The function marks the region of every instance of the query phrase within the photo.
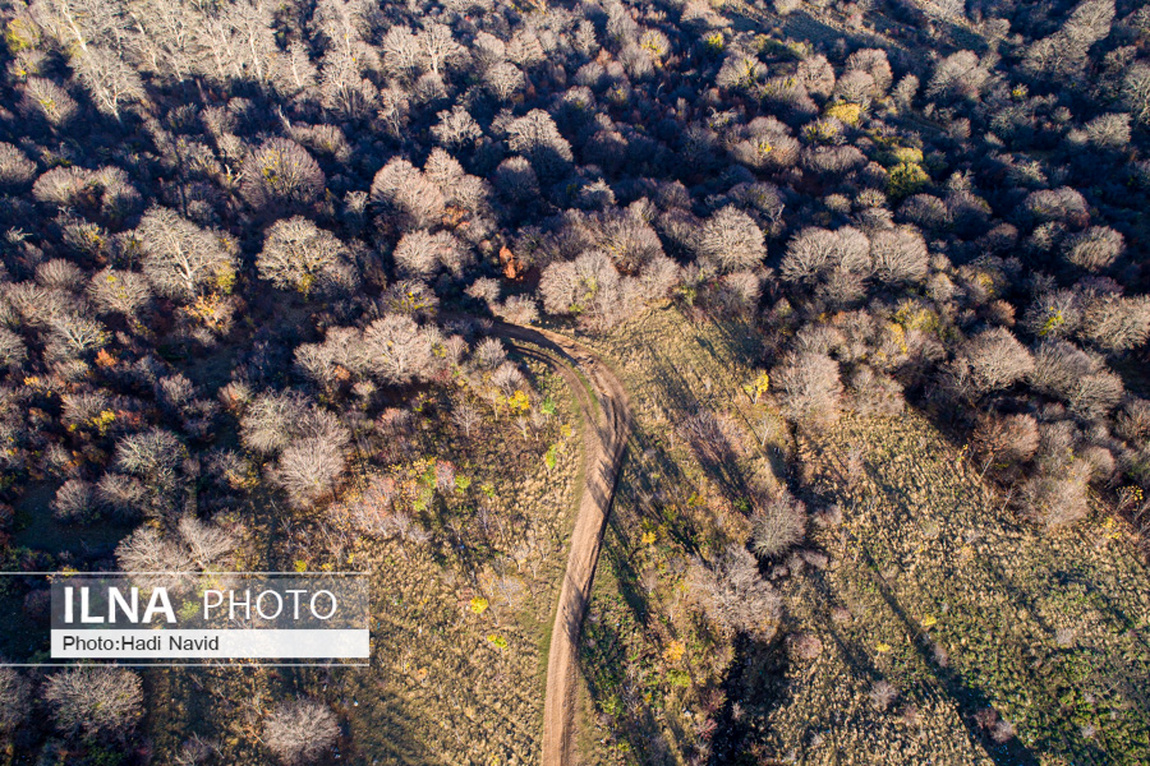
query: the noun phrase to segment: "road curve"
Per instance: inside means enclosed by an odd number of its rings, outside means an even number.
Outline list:
[[[584,454],[585,480],[572,535],[567,565],[559,596],[549,650],[545,693],[542,759],[543,766],[568,766],[574,762],[574,741],[578,643],[581,626],[590,598],[592,585],[614,488],[631,426],[631,413],[624,388],[608,367],[594,354],[573,340],[557,333],[498,323],[493,328],[494,334],[512,341],[521,353],[546,359],[564,377],[584,414]]]

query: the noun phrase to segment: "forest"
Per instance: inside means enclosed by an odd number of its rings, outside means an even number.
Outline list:
[[[6,572],[367,571],[373,580],[371,668],[0,667],[0,762],[11,764],[552,764],[544,735],[544,679],[556,608],[597,419],[620,413],[603,399],[605,375],[626,390],[633,422],[606,486],[602,553],[577,642],[578,688],[560,764],[1134,764],[1150,762],[1150,217],[1150,6],[1131,0],[219,0],[0,0],[0,569]],[[42,663],[49,605],[42,579],[0,577],[0,661]]]

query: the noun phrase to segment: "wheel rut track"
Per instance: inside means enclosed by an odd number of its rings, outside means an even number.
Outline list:
[[[564,377],[584,415],[584,479],[566,567],[556,609],[549,650],[546,680],[541,762],[546,766],[568,766],[574,763],[575,719],[579,635],[590,599],[592,586],[614,489],[633,421],[625,390],[613,373],[595,354],[568,337],[547,331],[497,323],[492,333],[513,342],[522,353],[547,361]]]

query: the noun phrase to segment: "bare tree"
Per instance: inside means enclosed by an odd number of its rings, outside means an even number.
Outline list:
[[[246,447],[260,453],[267,454],[275,453],[283,449],[290,441],[306,411],[306,402],[302,396],[294,392],[264,394],[254,399],[247,408],[241,420],[241,440]]]
[[[515,295],[507,298],[504,302],[492,305],[492,312],[502,320],[512,324],[527,325],[534,323],[539,318],[538,302],[526,295]]]
[[[350,289],[354,286],[356,274],[344,244],[331,233],[318,227],[307,218],[296,216],[289,219],[278,221],[269,228],[263,248],[256,261],[260,276],[282,289],[293,289],[308,297],[313,291],[322,294]]]
[[[334,387],[342,380],[347,380],[353,375],[359,375],[366,371],[366,360],[363,356],[362,333],[355,328],[342,328],[334,327],[329,329],[323,343],[301,344],[295,351],[295,364],[304,376],[326,389]]]
[[[244,160],[242,173],[243,181],[241,189],[246,200],[256,209],[273,208],[288,210],[309,209],[324,192],[326,180],[321,168],[312,156],[298,143],[282,137],[275,137],[266,141]]]
[[[404,234],[395,248],[393,255],[398,271],[405,276],[427,277],[436,273],[442,266],[456,276],[461,276],[465,267],[471,264],[473,257],[471,253],[457,237],[449,232],[438,232],[434,234],[422,229]]]
[[[143,101],[147,97],[143,82],[136,71],[130,66],[114,51],[90,46],[88,50],[73,56],[71,63],[79,79],[89,90],[98,109],[120,121],[123,104]]]
[[[717,273],[727,273],[753,267],[760,264],[766,253],[763,233],[751,217],[729,205],[717,212],[704,223],[699,245],[699,258]]]
[[[462,104],[455,104],[451,110],[445,110],[438,113],[438,123],[431,128],[431,133],[439,144],[452,148],[457,148],[465,145],[482,136],[482,131],[478,124]]]
[[[386,205],[401,215],[406,228],[427,228],[440,222],[444,213],[446,201],[441,190],[405,159],[393,158],[375,175],[371,189],[371,198],[378,204]]]
[[[906,283],[913,284],[923,283],[929,273],[929,257],[925,241],[919,233],[908,227],[875,231],[871,238],[871,252],[874,274],[878,280],[892,284]]]
[[[858,278],[866,278],[872,271],[871,244],[866,235],[852,227],[844,227],[834,231],[814,227],[803,229],[789,243],[780,268],[780,275],[786,280],[796,282],[814,282],[821,276],[838,269],[845,271]]]
[[[995,327],[984,331],[969,339],[960,346],[950,367],[951,380],[959,392],[976,398],[991,391],[1007,388],[1031,372],[1034,363],[1029,351],[1004,327]]]
[[[117,443],[115,463],[119,468],[158,488],[169,489],[175,487],[180,477],[184,460],[187,455],[186,449],[173,432],[158,428],[153,428],[147,431],[122,437]]]
[[[293,504],[303,507],[335,492],[337,482],[344,472],[346,465],[342,444],[331,438],[312,437],[301,439],[288,445],[283,451],[273,473],[276,482],[286,491]]]
[[[1131,115],[1123,113],[1119,114],[1107,113],[1099,116],[1089,121],[1082,132],[1082,138],[1093,146],[1104,149],[1120,150],[1129,145],[1131,138]],[[1075,140],[1077,135],[1071,134],[1071,140]]]
[[[1066,186],[1055,189],[1041,189],[1030,193],[1023,201],[1023,208],[1035,222],[1041,223],[1058,221],[1064,223],[1083,224],[1089,220],[1089,213],[1086,201],[1079,191]]]
[[[1111,352],[1119,352],[1141,347],[1150,335],[1150,297],[1144,296],[1129,297],[1119,296],[1106,296],[1095,299],[1086,310],[1081,335],[1102,349]]]
[[[690,566],[690,581],[708,617],[730,633],[746,633],[758,641],[767,641],[776,633],[781,613],[781,599],[772,587],[760,577],[755,558],[741,546],[729,545],[712,565],[697,559]]]
[[[530,163],[524,157],[514,156],[502,161],[495,172],[493,180],[495,188],[509,200],[517,202],[526,202],[539,196],[540,190],[538,178]]]
[[[41,117],[53,127],[59,129],[68,125],[79,114],[80,108],[77,102],[61,87],[50,80],[38,77],[31,77],[25,82],[20,106],[21,111],[28,115]]]
[[[203,522],[192,516],[183,516],[178,523],[178,531],[190,555],[190,559],[195,568],[201,571],[208,571],[214,568],[226,566],[225,562],[236,553],[236,541],[233,535],[216,525]]]
[[[95,497],[101,508],[112,513],[119,520],[135,519],[144,513],[148,504],[148,491],[144,484],[136,478],[118,473],[111,472],[103,475],[97,483]]]
[[[864,71],[872,78],[873,88],[872,96],[881,97],[886,94],[893,82],[892,71],[885,51],[881,49],[861,49],[851,54],[848,58],[846,64],[846,71]]]
[[[806,506],[784,490],[779,495],[760,504],[752,517],[752,537],[751,542],[754,553],[761,558],[770,559],[786,551],[801,541],[806,533]]]
[[[123,739],[134,729],[143,714],[143,696],[141,679],[137,674],[125,668],[109,667],[86,667],[65,670],[49,678],[44,688],[44,698],[54,707],[54,717],[58,728],[65,733],[82,732],[89,735]]]
[[[24,723],[30,711],[30,699],[31,683],[13,667],[1,667],[0,672],[0,733],[9,736],[20,726]]]
[[[817,426],[838,419],[842,390],[838,363],[824,354],[813,352],[803,352],[789,357],[772,371],[771,378],[778,389],[778,394],[784,413],[793,420],[800,423]]]
[[[482,415],[478,409],[469,405],[460,405],[454,409],[452,414],[453,422],[463,431],[466,438],[470,438],[473,429],[482,422]]]
[[[953,98],[977,99],[983,86],[990,77],[990,73],[981,63],[976,53],[963,49],[939,61],[929,82],[926,92],[927,98],[936,98],[943,95]]]
[[[1126,71],[1122,86],[1122,95],[1126,105],[1138,121],[1144,123],[1150,121],[1150,65],[1142,63],[1136,63]]]
[[[53,168],[42,175],[33,186],[33,195],[38,201],[74,208],[85,215],[112,225],[117,225],[136,212],[141,201],[141,195],[129,181],[126,173],[118,167],[106,167],[94,170],[72,166]]]
[[[80,355],[97,351],[106,345],[110,337],[105,326],[97,320],[69,311],[54,314],[48,317],[47,324],[52,334],[52,340],[56,341],[55,348],[68,355]]]
[[[98,310],[109,313],[117,313],[134,320],[151,301],[152,293],[147,279],[141,274],[131,271],[106,268],[94,273],[88,286],[88,293]]]
[[[1084,231],[1069,235],[1062,243],[1063,256],[1070,263],[1088,271],[1099,271],[1107,268],[1117,260],[1125,249],[1125,241],[1121,234],[1109,227],[1094,226]]]
[[[1039,434],[1036,420],[1033,416],[1024,414],[1000,416],[990,413],[981,414],[971,437],[971,443],[974,452],[983,462],[983,472],[992,470],[1002,478],[1011,479],[1018,477],[1021,471],[1021,465],[1033,458],[1039,448]]]
[[[12,144],[0,142],[0,186],[11,187],[24,187],[36,177],[37,166],[22,151]]]
[[[154,207],[144,215],[137,230],[144,255],[142,263],[144,274],[159,293],[186,302],[191,302],[201,295],[214,289],[224,292],[229,288],[237,267],[237,258],[215,235],[204,230],[167,208]]]
[[[64,521],[83,521],[91,517],[95,504],[95,497],[92,485],[88,482],[80,479],[68,479],[57,491],[51,504],[55,516]]]
[[[328,706],[315,699],[302,699],[279,703],[269,714],[264,723],[263,741],[278,759],[289,766],[299,766],[316,761],[334,745],[339,736],[339,726],[336,716]]]
[[[402,385],[429,376],[435,364],[434,348],[438,339],[437,334],[419,326],[411,317],[392,314],[371,323],[364,332],[364,349],[369,369],[385,382]]]
[[[446,66],[461,58],[466,53],[466,49],[455,40],[450,27],[440,23],[432,22],[416,35],[416,41],[422,62],[430,72],[436,75],[443,75]]]
[[[540,109],[533,109],[523,116],[512,121],[507,127],[509,148],[514,153],[519,154],[528,159],[539,176],[548,179],[557,179],[562,177],[574,159],[570,145],[560,133],[554,121],[548,113]]]
[[[7,328],[0,326],[0,366],[12,370],[21,368],[28,358],[27,347],[23,340],[18,334]]]
[[[500,62],[488,68],[484,74],[484,84],[499,101],[509,101],[517,94],[523,90],[526,84],[526,80],[521,70],[511,62]]]

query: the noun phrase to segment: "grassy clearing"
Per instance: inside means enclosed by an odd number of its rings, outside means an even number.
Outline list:
[[[919,739],[998,763],[1146,763],[1150,756],[1146,723],[1150,718],[1150,648],[1145,633],[1150,624],[1148,576],[1118,525],[1100,515],[1069,531],[1050,534],[1019,525],[963,458],[924,418],[912,412],[898,419],[844,419],[835,429],[805,445],[814,491],[844,509],[842,527],[817,529],[811,541],[831,555],[831,567],[786,579],[788,607],[795,629],[813,631],[828,649],[811,667],[798,667],[788,679],[791,701],[764,721],[780,753],[796,749],[817,760],[819,747],[812,747],[811,710],[826,706],[854,718],[844,726],[829,725],[839,744],[824,736],[822,747],[853,753],[857,763],[871,762],[863,755],[880,751],[888,762],[917,763]],[[866,692],[883,679],[900,691],[902,715],[874,716]],[[996,743],[989,708],[1014,727],[1018,737]],[[880,730],[858,726],[864,719],[878,722]],[[861,461],[853,471],[847,457]]]
[[[741,388],[759,373],[738,361],[754,357],[738,327],[692,322],[670,310],[651,313],[596,344],[628,387],[637,421],[607,534],[582,651],[585,681],[580,745],[587,764],[680,763],[684,752],[708,753],[730,764],[778,759],[811,764],[1032,763],[1038,764],[1147,763],[1150,755],[1146,722],[1150,719],[1150,577],[1119,525],[1100,514],[1072,530],[1051,535],[1022,524],[934,426],[913,410],[898,418],[846,418],[826,433],[789,442],[766,401],[754,404]],[[739,503],[740,482],[759,487],[786,477],[781,459],[789,454],[803,469],[788,482],[819,513],[802,550],[765,571],[785,598],[784,641],[762,647],[711,635],[696,615],[683,573],[692,554],[747,540],[748,525]],[[730,449],[718,466],[676,434],[675,422],[699,409],[709,409],[732,422]]]

